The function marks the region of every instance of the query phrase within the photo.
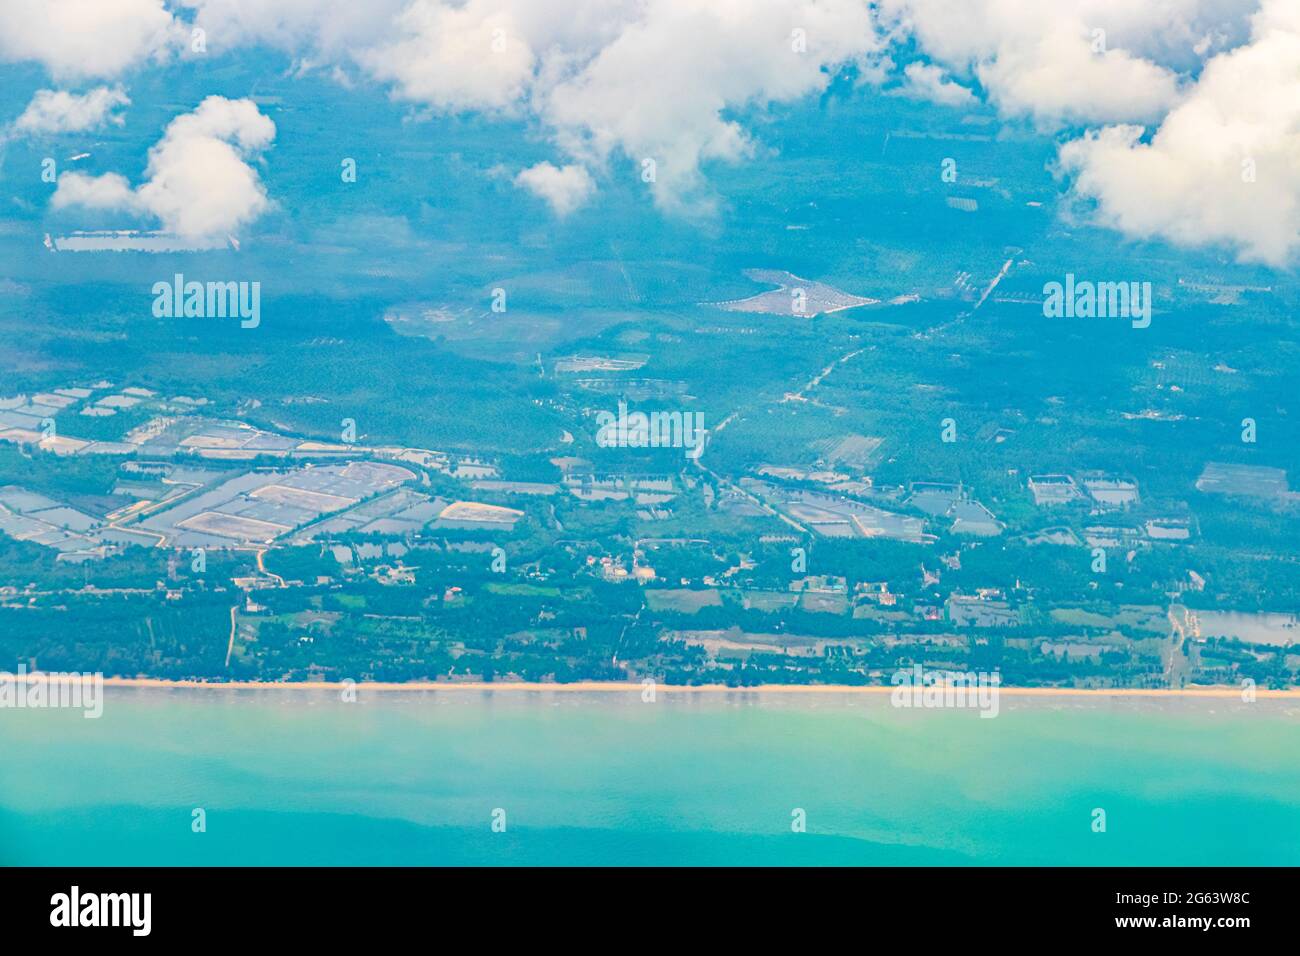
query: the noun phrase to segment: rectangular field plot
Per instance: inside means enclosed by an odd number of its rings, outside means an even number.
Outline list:
[[[191,517],[177,523],[177,527],[241,541],[270,541],[289,530],[288,527],[254,519],[208,511]]]
[[[250,497],[321,513],[342,509],[357,503],[359,499],[346,497],[278,484],[270,484],[252,491]]]

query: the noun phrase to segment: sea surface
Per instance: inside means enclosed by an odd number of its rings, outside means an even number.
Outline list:
[[[88,720],[77,710],[0,710],[0,864],[612,864],[1191,864],[1300,865],[1300,701],[1002,698],[999,716],[983,720],[973,711],[895,709],[883,695],[664,694],[647,704],[636,694],[517,692],[362,693],[354,704],[329,691],[109,689],[102,719]]]

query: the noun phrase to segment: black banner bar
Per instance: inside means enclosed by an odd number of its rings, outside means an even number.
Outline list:
[[[1287,869],[1185,869],[1143,868],[1053,869],[965,868],[915,869],[576,869],[29,868],[0,871],[0,924],[8,941],[67,937],[214,943],[250,940],[293,943],[400,940],[454,925],[507,937],[516,932],[531,946],[550,933],[691,934],[685,927],[703,922],[739,940],[868,922],[872,938],[893,924],[903,931],[959,939],[1013,942],[1024,933],[1051,941],[1130,938],[1179,944],[1195,936],[1219,945],[1295,937],[1295,871]]]

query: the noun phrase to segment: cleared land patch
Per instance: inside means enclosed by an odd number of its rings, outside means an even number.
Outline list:
[[[359,499],[351,498],[277,484],[270,484],[250,492],[249,497],[265,500],[275,503],[284,504],[324,513],[345,508],[357,503]]]
[[[216,512],[204,512],[178,522],[176,526],[190,530],[200,531],[229,539],[251,541],[270,541],[289,530],[289,527],[255,519]]]

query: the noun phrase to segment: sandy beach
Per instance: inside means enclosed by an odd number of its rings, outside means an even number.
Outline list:
[[[151,689],[250,690],[263,691],[300,690],[341,691],[351,685],[359,692],[478,692],[489,691],[543,693],[641,693],[644,687],[639,682],[585,681],[566,683],[492,682],[358,682],[354,685],[338,682],[315,681],[297,682],[216,682],[143,678],[105,677],[105,687]],[[1016,697],[1126,697],[1168,699],[1197,698],[1241,699],[1241,687],[1215,686],[1183,688],[1094,688],[1016,687],[1000,686],[998,694]],[[733,687],[722,684],[686,685],[655,684],[655,692],[671,694],[744,693],[777,694],[888,694],[895,690],[894,686],[798,685],[765,684],[748,687]],[[1256,699],[1300,699],[1300,688],[1273,690],[1256,688]]]

